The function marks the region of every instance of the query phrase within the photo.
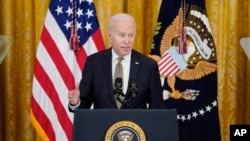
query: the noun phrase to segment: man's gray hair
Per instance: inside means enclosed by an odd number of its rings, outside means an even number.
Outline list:
[[[111,32],[115,22],[118,21],[131,21],[135,23],[135,27],[136,25],[136,23],[133,17],[130,15],[126,13],[120,13],[116,14],[109,19],[108,24],[108,31]]]

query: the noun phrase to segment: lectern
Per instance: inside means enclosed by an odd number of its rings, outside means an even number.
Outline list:
[[[93,110],[87,109],[79,109],[75,111],[74,119],[73,134],[73,141],[179,141],[178,132],[177,114],[175,109],[125,109],[119,110],[105,109],[97,109]]]

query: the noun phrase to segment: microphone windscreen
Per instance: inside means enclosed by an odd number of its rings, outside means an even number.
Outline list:
[[[122,83],[122,78],[118,77],[115,79],[115,83]]]
[[[137,88],[137,85],[135,80],[130,80],[130,88]]]
[[[122,78],[119,77],[115,79],[114,87],[117,89],[121,89],[122,85]]]
[[[122,82],[122,78],[119,77],[115,79],[115,84],[121,84]]]

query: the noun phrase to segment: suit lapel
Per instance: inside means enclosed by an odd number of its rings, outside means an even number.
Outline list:
[[[104,70],[104,78],[105,78],[107,83],[105,84],[108,84],[109,90],[110,93],[113,94],[113,89],[112,74],[112,57],[111,48],[109,49],[107,49],[104,54],[103,62],[102,67],[103,67],[102,70]]]
[[[142,64],[140,60],[140,56],[136,53],[138,52],[132,51],[131,58],[130,70],[129,81],[134,80],[132,81],[136,81],[137,80],[137,76],[140,70]],[[130,81],[129,84],[130,86]],[[129,90],[129,85],[128,88]],[[129,91],[128,89],[127,92]]]

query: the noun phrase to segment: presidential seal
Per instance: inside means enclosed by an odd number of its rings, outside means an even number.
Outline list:
[[[144,132],[141,127],[137,124],[133,122],[129,121],[121,121],[114,123],[107,131],[105,137],[105,141],[146,141],[145,133]]]

